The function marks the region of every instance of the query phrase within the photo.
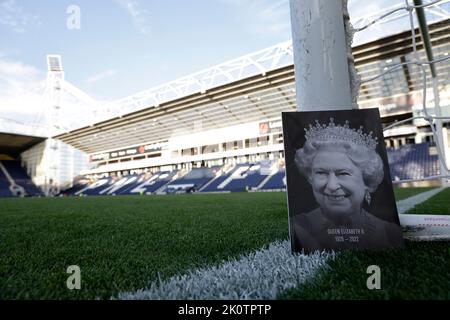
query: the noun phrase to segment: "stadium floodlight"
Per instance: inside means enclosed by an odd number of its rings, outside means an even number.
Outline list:
[[[63,72],[61,56],[59,55],[47,55],[47,58],[48,72]]]

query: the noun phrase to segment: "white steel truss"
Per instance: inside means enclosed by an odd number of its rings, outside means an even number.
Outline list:
[[[140,110],[144,108],[157,107],[163,103],[174,100],[196,93],[204,93],[210,89],[247,78],[259,74],[263,75],[267,72],[276,69],[289,65],[293,63],[292,42],[287,41],[271,47],[215,66],[161,85],[119,100],[110,106],[114,113],[121,115]]]

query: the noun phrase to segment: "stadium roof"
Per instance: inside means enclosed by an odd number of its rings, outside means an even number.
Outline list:
[[[38,137],[21,135],[6,133],[0,133],[0,153],[9,155],[15,157],[19,155],[22,152],[41,142],[46,139],[42,137]]]
[[[257,53],[257,56],[270,67],[263,67],[257,59],[252,60],[248,57],[238,60],[243,64],[235,66],[239,80],[227,81],[222,85],[208,85],[204,87],[185,78],[186,85],[197,85],[195,92],[187,95],[179,90],[179,96],[175,95],[167,101],[162,100],[156,101],[147,90],[140,101],[138,94],[134,98],[139,103],[148,104],[146,108],[57,136],[55,137],[88,153],[95,153],[129,146],[161,141],[178,135],[254,121],[278,118],[282,111],[296,110],[294,68],[292,62],[292,45],[287,42]],[[411,31],[407,31],[352,48],[357,69],[363,80],[381,73],[385,67],[408,59],[412,51]],[[420,71],[417,66],[406,66],[378,79],[362,85],[358,102],[363,107],[371,107],[386,103],[390,99],[420,90],[421,86]],[[445,20],[429,26],[431,38],[436,57],[449,53],[450,35],[448,31],[450,27],[450,20]],[[448,73],[450,69],[449,60],[439,64],[437,69],[441,83],[449,84]],[[255,75],[242,78],[242,67],[256,68],[260,71]],[[226,79],[228,74],[217,69],[215,76]],[[419,32],[417,32],[418,49],[422,48]],[[281,58],[290,56],[290,64]],[[422,49],[421,58],[426,58]],[[177,88],[172,88],[172,92],[177,92]],[[213,68],[208,71],[214,73]],[[248,58],[247,63],[242,62]]]

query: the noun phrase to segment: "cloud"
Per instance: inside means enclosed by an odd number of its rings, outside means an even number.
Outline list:
[[[22,62],[0,57],[0,131],[8,130],[8,125],[4,126],[3,122],[19,125],[9,130],[18,130],[24,134],[32,134],[41,135],[44,133],[35,130],[50,130],[46,126],[52,124],[52,130],[57,127],[67,130],[86,125],[91,121],[95,121],[96,114],[101,114],[101,110],[97,110],[99,104],[94,100],[88,102],[85,96],[81,95],[79,90],[73,92],[73,87],[68,82],[64,82],[65,87],[61,92],[59,104],[60,109],[54,109],[54,102],[46,80],[46,73]],[[102,72],[103,76],[107,76],[115,71]],[[101,74],[98,74],[97,79],[101,79]],[[51,132],[45,132],[46,135]],[[95,82],[95,75],[93,79]]]
[[[150,34],[150,27],[148,23],[149,13],[146,9],[142,8],[140,1],[136,0],[116,0],[119,6],[126,10],[129,15],[131,16],[133,24],[135,28],[139,33],[144,34]]]
[[[42,101],[43,87],[43,83],[45,79],[45,75],[34,67],[22,63],[17,61],[8,60],[0,55],[0,117],[12,119],[16,121],[23,122],[31,121],[36,118],[41,110],[40,106]]]
[[[34,26],[38,26],[42,24],[40,17],[35,15],[30,14],[24,11],[21,7],[17,5],[16,0],[7,0],[0,2],[0,25],[3,25],[18,33],[22,33],[26,32],[28,28]]]
[[[109,70],[104,71],[93,75],[87,78],[86,82],[90,83],[94,83],[109,77],[113,76],[117,74],[117,71],[113,69],[109,69]]]
[[[255,0],[251,1],[233,0],[218,0],[222,3],[231,7],[235,12],[237,19],[245,25],[249,33],[257,35],[266,35],[290,37],[290,23],[289,0]]]
[[[33,78],[39,74],[39,71],[34,67],[26,65],[20,62],[9,61],[2,58],[2,60],[0,60],[0,79],[4,77],[22,77],[26,76],[32,78]]]
[[[362,27],[379,18],[381,15],[386,13],[394,8],[405,6],[405,2],[402,0],[380,0],[376,1],[362,0],[348,0],[348,8],[351,20],[355,27]],[[398,11],[392,15],[386,17],[362,31],[355,34],[353,44],[357,45],[368,42],[410,29],[409,20],[406,15],[406,11]]]
[[[262,35],[284,37],[287,39],[291,37],[290,23],[289,0],[216,0],[232,9],[235,13],[236,19],[245,27],[247,32],[256,35]],[[368,0],[348,0],[348,6],[351,18],[353,22],[358,18],[378,12],[397,4],[404,4],[404,0],[380,0],[376,1]],[[408,19],[403,19],[400,21],[396,21],[383,25],[381,24],[375,25],[364,31],[356,35],[354,43],[367,41],[373,39],[392,34],[391,29],[394,29],[397,33],[408,27]]]

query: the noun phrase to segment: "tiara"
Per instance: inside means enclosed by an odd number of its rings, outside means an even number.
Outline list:
[[[350,128],[347,120],[343,126],[334,124],[334,118],[330,118],[330,121],[328,125],[324,124],[320,124],[318,120],[315,120],[315,125],[310,124],[308,129],[305,128],[305,137],[307,141],[311,140],[316,141],[332,141],[330,142],[341,141],[350,142],[374,150],[378,144],[377,137],[373,138],[372,135],[372,131],[368,134],[363,133],[363,125],[357,130]]]

